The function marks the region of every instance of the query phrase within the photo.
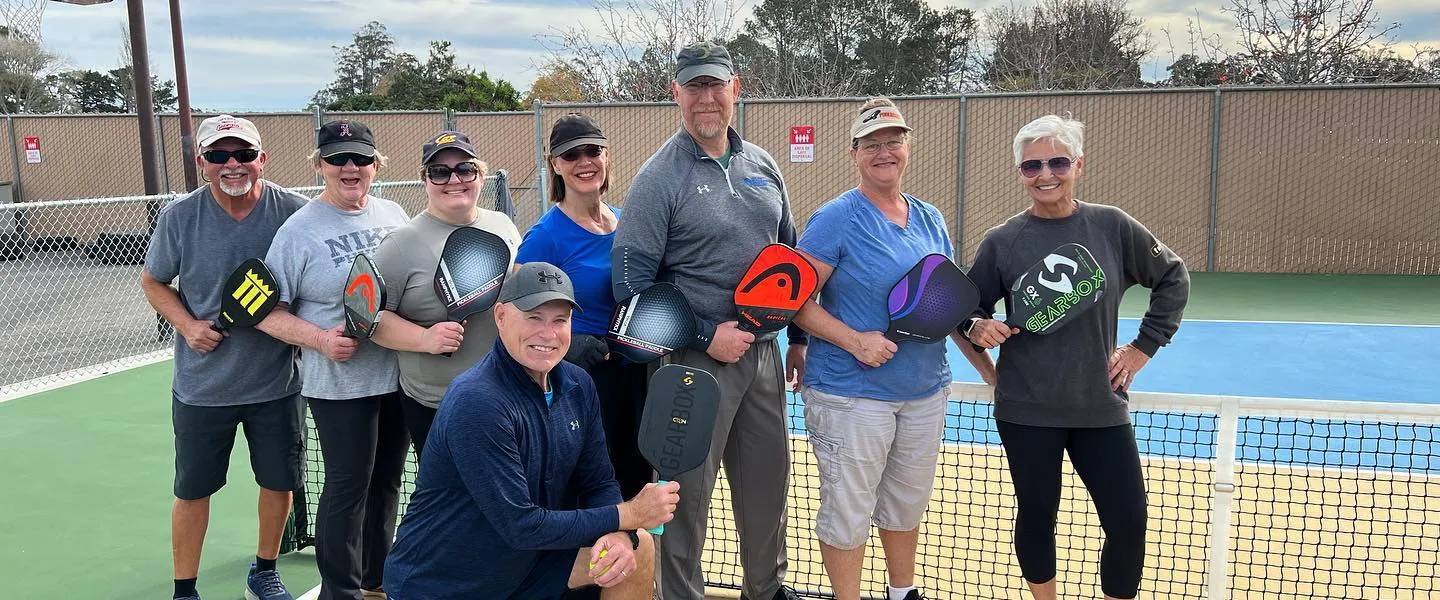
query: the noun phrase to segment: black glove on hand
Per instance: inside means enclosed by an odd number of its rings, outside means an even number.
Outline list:
[[[570,348],[565,356],[565,360],[587,370],[603,362],[609,351],[608,345],[602,337],[583,334],[576,334],[572,336]]]

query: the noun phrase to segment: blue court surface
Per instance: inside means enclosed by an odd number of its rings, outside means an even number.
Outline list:
[[[1440,404],[1440,327],[1274,322],[1206,321],[1185,321],[1172,344],[1162,349],[1140,374],[1133,390],[1149,392],[1425,404]],[[1396,470],[1440,475],[1440,426],[1368,422],[1340,422],[1320,419],[1247,417],[1240,420],[1238,459],[1243,462],[1316,467]],[[1207,415],[1139,412],[1134,415],[1141,452],[1149,456],[1205,460],[1215,459],[1216,418]],[[945,434],[947,443],[999,445],[988,405],[952,402]],[[979,377],[951,343],[948,355],[955,382],[980,382]],[[1118,338],[1122,344],[1134,338],[1139,328],[1139,319],[1121,319]],[[797,399],[791,399],[791,432],[804,434],[803,410]]]

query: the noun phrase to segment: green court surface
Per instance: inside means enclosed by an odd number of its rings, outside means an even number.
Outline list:
[[[173,441],[169,412],[170,365],[168,361],[0,403],[0,470],[6,481],[0,500],[0,579],[11,593],[20,598],[65,597],[129,600],[168,598],[171,590],[169,523],[173,469]],[[1212,274],[1196,273],[1187,319],[1307,321],[1440,325],[1440,277]],[[207,600],[242,598],[243,576],[255,549],[255,488],[241,436],[233,454],[229,485],[215,497],[200,578],[200,590]],[[280,571],[296,597],[318,583],[311,551],[282,556]],[[1123,316],[1138,317],[1144,312],[1145,290],[1133,288],[1124,303]]]
[[[0,470],[7,482],[0,496],[0,541],[0,576],[17,598],[104,598],[118,600],[155,600],[171,596],[170,515],[174,457],[169,392],[171,362],[167,361],[0,404]],[[227,486],[212,500],[212,513],[198,585],[205,600],[242,598],[245,573],[256,549],[256,486],[251,476],[243,436],[238,436]],[[296,596],[318,583],[312,552],[282,556],[280,572]]]
[[[1185,319],[1409,324],[1414,325],[1440,325],[1440,277],[1411,276],[1214,273],[1192,273],[1192,295],[1185,311]],[[1147,302],[1146,290],[1137,286],[1127,292],[1121,311],[1121,317],[1141,317]]]

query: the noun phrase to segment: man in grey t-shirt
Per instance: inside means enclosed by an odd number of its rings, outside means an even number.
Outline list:
[[[274,566],[291,503],[291,493],[300,485],[303,444],[299,381],[290,346],[261,332],[241,327],[222,335],[209,328],[219,311],[221,288],[230,271],[247,258],[264,257],[277,230],[288,217],[307,203],[305,198],[259,178],[267,160],[257,128],[249,120],[223,115],[206,119],[197,130],[198,164],[209,185],[171,203],[160,212],[147,252],[140,285],[149,303],[176,329],[172,408],[176,454],[172,532],[175,598],[199,598],[195,583],[209,514],[209,498],[225,484],[237,426],[243,423],[255,478],[260,487],[259,547],[247,580],[246,597],[255,600],[290,600]]]

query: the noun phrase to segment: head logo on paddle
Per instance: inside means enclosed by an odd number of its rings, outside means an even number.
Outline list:
[[[344,290],[343,301],[345,320],[345,336],[363,339],[371,337],[378,322],[377,318],[385,303],[386,298],[384,285],[379,273],[372,262],[364,253],[355,256]]]
[[[640,452],[657,472],[661,484],[697,467],[705,461],[709,454],[719,399],[719,386],[714,376],[705,371],[684,365],[674,364],[661,367],[651,378],[637,440]],[[663,525],[649,531],[656,534],[663,534]]]
[[[1038,334],[1049,334],[1096,305],[1103,296],[1107,286],[1105,274],[1087,248],[1077,244],[1067,243],[1056,248],[1024,272],[1012,285],[1010,290],[1011,310],[1015,313],[1006,320],[1010,325]]]
[[[210,326],[212,330],[223,333],[227,329],[238,327],[252,327],[261,322],[271,311],[279,301],[275,280],[269,269],[261,259],[249,258],[242,262],[231,274],[222,287],[220,313]]]
[[[818,283],[818,276],[813,266],[795,250],[783,244],[770,244],[763,248],[751,264],[734,293],[734,300],[739,316],[739,328],[750,333],[769,333],[786,327],[813,294]]]

